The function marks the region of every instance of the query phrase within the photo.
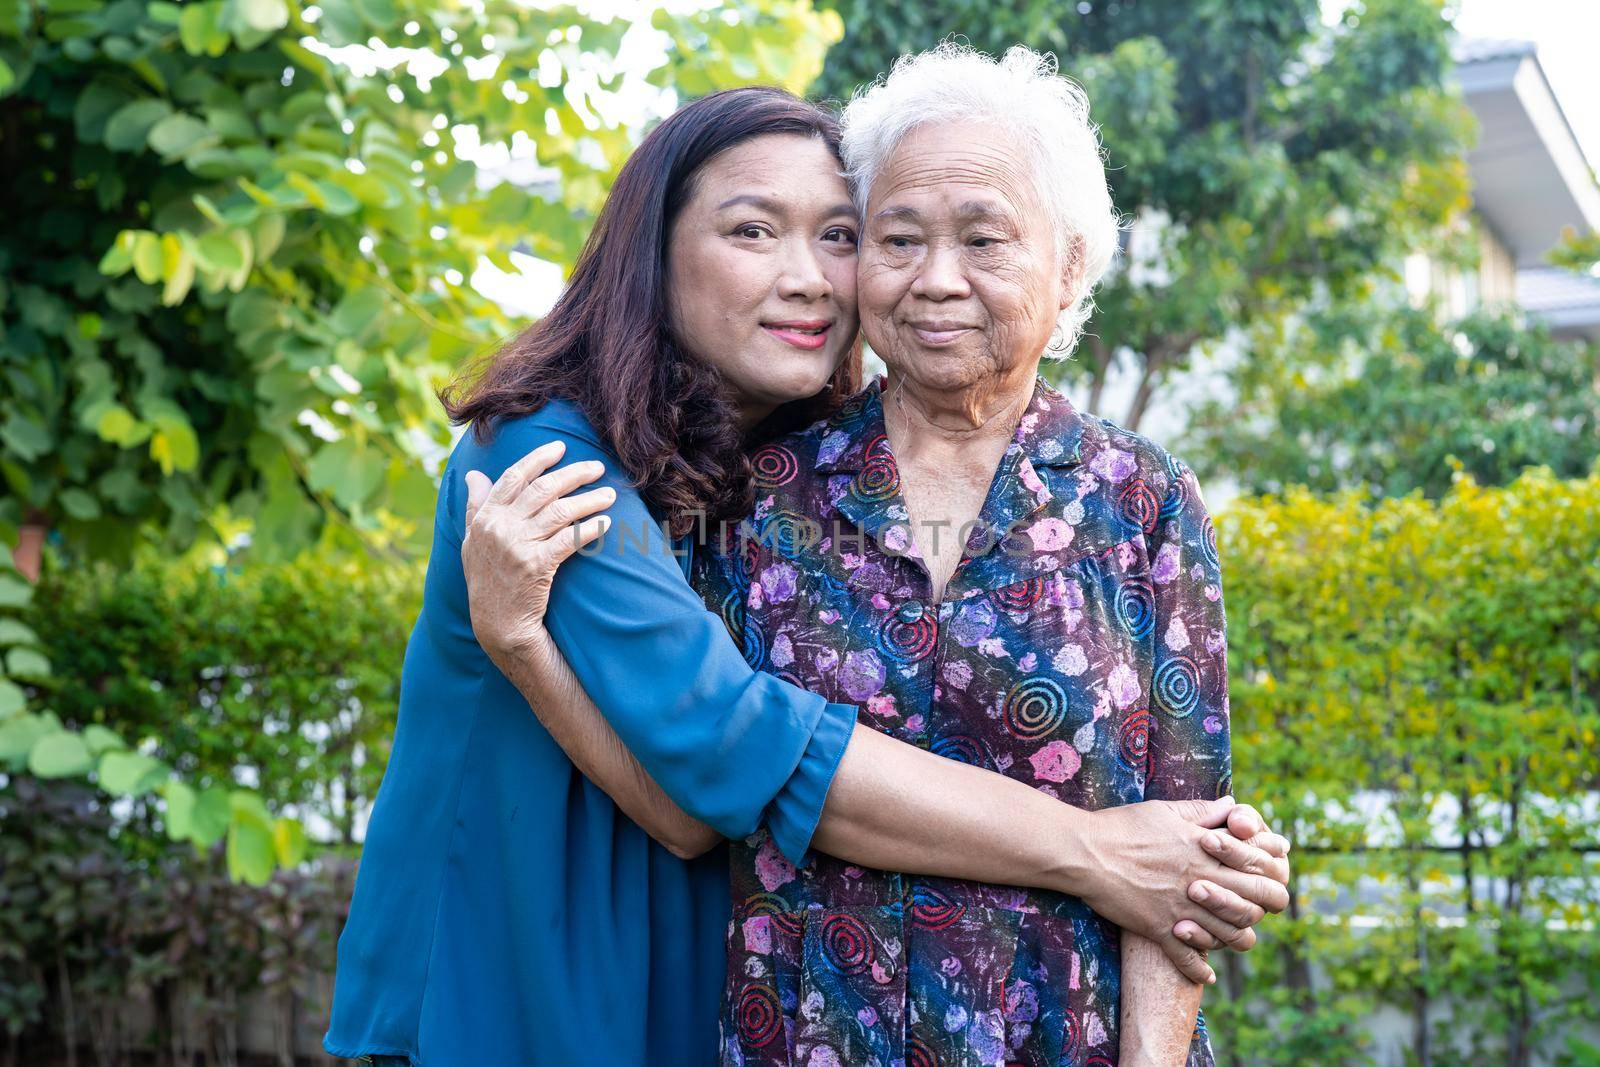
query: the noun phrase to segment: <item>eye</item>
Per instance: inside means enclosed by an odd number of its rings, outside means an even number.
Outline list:
[[[753,223],[743,225],[734,231],[736,236],[752,240],[759,239],[763,237],[771,236],[770,232],[765,226]]]
[[[883,243],[889,247],[898,250],[905,250],[910,248],[912,244],[911,238],[900,235],[894,235],[885,239]]]
[[[826,231],[823,236],[824,241],[848,243],[853,246],[857,243],[857,237],[853,230],[846,227],[833,227]]]
[[[979,248],[988,248],[998,243],[998,239],[993,237],[983,236],[976,236],[971,239],[970,243],[972,247]]]

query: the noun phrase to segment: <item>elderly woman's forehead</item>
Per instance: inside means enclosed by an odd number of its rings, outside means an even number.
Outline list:
[[[1039,195],[1025,150],[1005,131],[990,126],[987,138],[972,124],[953,124],[950,128],[920,127],[906,136],[890,155],[869,191],[869,214],[876,215],[892,201],[907,193],[936,192],[955,214],[965,217],[990,215],[1035,205]]]

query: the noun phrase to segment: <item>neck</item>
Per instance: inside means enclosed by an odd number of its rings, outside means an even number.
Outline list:
[[[982,464],[996,446],[1001,452],[1010,441],[1034,391],[1035,373],[1013,373],[986,380],[973,387],[949,392],[925,390],[892,369],[887,374],[883,395],[884,416],[891,446],[897,458],[904,460],[919,452],[950,453],[966,456]]]

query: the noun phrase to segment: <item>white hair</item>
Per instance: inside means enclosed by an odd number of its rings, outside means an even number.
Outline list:
[[[1018,45],[998,60],[965,44],[947,40],[931,50],[897,59],[890,73],[857,92],[842,114],[842,157],[858,208],[864,214],[874,181],[901,141],[914,130],[929,123],[989,122],[1013,135],[1028,148],[1030,169],[1054,227],[1058,251],[1064,262],[1080,266],[1077,299],[1057,318],[1062,341],[1051,346],[1050,355],[1064,355],[1075,346],[1093,309],[1092,291],[1105,274],[1117,250],[1121,225],[1109,194],[1097,128],[1090,123],[1088,98],[1080,85],[1057,72],[1055,57]]]

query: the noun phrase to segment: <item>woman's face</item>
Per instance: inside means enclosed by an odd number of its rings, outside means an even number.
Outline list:
[[[694,176],[691,196],[672,225],[667,256],[669,300],[673,329],[682,344],[723,373],[749,426],[782,404],[818,394],[842,361],[858,327],[856,303],[856,218],[838,162],[819,137],[776,133],[751,139],[710,159]]]
[[[1071,280],[1060,260],[1049,214],[1027,170],[1025,148],[1003,132],[984,124],[956,123],[920,127],[905,137],[882,168],[872,188],[863,226],[859,276],[862,327],[870,344],[892,372],[927,390],[945,393],[1033,377],[1061,310],[1072,301]]]

